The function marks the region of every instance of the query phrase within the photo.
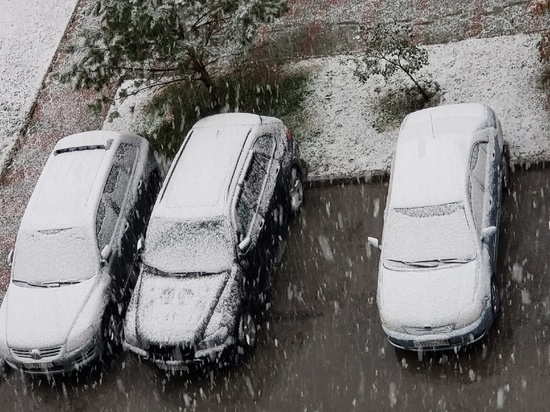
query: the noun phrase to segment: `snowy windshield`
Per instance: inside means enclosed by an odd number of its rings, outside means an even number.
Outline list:
[[[82,228],[64,228],[66,229],[43,230],[20,233],[17,241],[13,272],[15,281],[25,282],[38,285],[52,283],[69,283],[78,282],[89,279],[94,276],[99,259],[93,252],[97,250],[93,237]]]
[[[474,259],[476,255],[476,248],[465,212],[464,205],[460,202],[446,204],[409,208],[394,208],[389,211],[387,224],[385,228],[383,248],[384,254],[384,266],[390,268],[397,268],[415,263],[415,267],[432,267],[447,263],[465,263]]]
[[[151,220],[147,233],[146,246],[143,259],[145,264],[166,273],[175,274],[198,273],[218,273],[229,269],[233,260],[233,248],[229,238],[228,224],[224,218],[210,218],[206,220],[198,220],[178,221],[157,218]]]

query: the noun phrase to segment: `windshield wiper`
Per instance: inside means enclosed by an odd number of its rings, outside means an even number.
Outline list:
[[[434,263],[436,267],[439,264],[464,264],[472,261],[474,259],[472,258],[446,258],[442,259],[436,259],[417,261],[414,263],[422,263],[420,264],[429,263]]]
[[[63,285],[67,285],[80,283],[80,281],[74,280],[65,281],[53,282],[38,282],[28,281],[18,280],[14,280],[14,283],[22,283],[30,286],[44,288],[50,288],[59,287]]]
[[[436,267],[438,266],[438,262],[434,261],[405,261],[393,259],[386,259],[389,261],[399,263],[408,266],[426,268],[431,268]]]
[[[81,282],[82,281],[74,280],[70,280],[66,281],[59,281],[45,282],[42,284],[46,287],[58,287],[64,285],[68,285],[77,284]]]
[[[23,284],[35,287],[39,287],[43,288],[47,287],[46,285],[40,282],[36,282],[19,280],[14,280],[13,282],[16,284]]]

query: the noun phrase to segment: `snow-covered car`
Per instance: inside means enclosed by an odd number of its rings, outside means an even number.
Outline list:
[[[471,344],[484,336],[498,314],[500,302],[496,262],[503,182],[507,180],[507,164],[500,122],[491,108],[483,104],[457,104],[417,111],[407,116],[401,127],[393,163],[384,221],[382,245],[374,238],[369,238],[370,245],[381,248],[377,295],[377,302],[382,326],[391,344],[406,350],[437,350],[456,349]]]
[[[168,173],[152,213],[145,244],[141,245],[142,267],[125,319],[124,334],[126,348],[168,370],[185,369],[190,364],[219,363],[232,359],[233,354],[244,354],[255,345],[258,310],[262,295],[270,286],[280,241],[290,216],[299,212],[303,199],[302,170],[298,146],[283,123],[276,118],[247,114],[231,113],[207,117],[196,123],[185,139]]]
[[[30,199],[20,225],[14,249],[8,259],[11,266],[10,282],[0,310],[0,354],[10,366],[31,374],[50,374],[71,372],[90,364],[120,339],[123,312],[129,301],[129,292],[138,277],[134,265],[138,238],[143,234],[162,181],[162,173],[146,140],[137,136],[101,131],[93,131],[68,136],[58,142],[48,159]]]

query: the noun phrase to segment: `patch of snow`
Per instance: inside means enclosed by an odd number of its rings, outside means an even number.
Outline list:
[[[164,219],[160,217],[152,217],[147,230],[146,246],[143,259],[146,264],[164,272],[181,274],[188,273],[218,273],[230,269],[234,256],[228,223],[224,218],[199,220],[182,220]]]
[[[0,0],[0,70],[0,169],[2,169],[7,161],[7,157],[12,149],[29,115],[44,78],[74,10],[78,0]]]
[[[135,315],[138,335],[148,341],[159,343],[179,343],[185,341],[193,341],[196,336],[205,330],[216,305],[229,276],[228,272],[214,275],[187,277],[173,277],[152,275],[143,271],[139,289],[139,305],[135,306],[136,313],[128,313],[127,317]]]
[[[546,107],[546,96],[539,84],[541,70],[536,46],[539,36],[520,34],[486,39],[471,39],[454,43],[426,46],[430,64],[423,69],[423,74],[432,78],[441,85],[443,92],[441,104],[478,102],[487,104],[494,110],[502,125],[504,137],[509,146],[512,162],[550,160],[550,140],[546,138],[550,129],[550,117]],[[291,65],[298,69],[305,69],[311,72],[312,76],[303,112],[298,114],[300,127],[293,131],[300,145],[302,157],[309,163],[308,176],[312,180],[339,177],[360,176],[389,171],[398,134],[398,126],[380,132],[373,126],[380,111],[380,91],[384,92],[389,87],[381,77],[373,76],[364,85],[354,75],[354,65],[349,61],[350,55],[305,60]],[[143,117],[136,108],[144,107],[148,97],[136,95],[128,104],[137,110],[129,110],[113,123],[104,127],[117,129],[122,128],[139,133],[134,124],[143,124]],[[405,78],[396,76],[391,83],[407,82]]]

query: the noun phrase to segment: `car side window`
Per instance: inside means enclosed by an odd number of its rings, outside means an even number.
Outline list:
[[[102,194],[99,204],[96,217],[96,234],[99,251],[109,243],[112,237],[115,227],[123,206],[138,150],[136,146],[125,143],[121,143],[118,148]]]
[[[486,173],[487,151],[487,142],[479,142],[481,143],[476,143],[472,149],[469,164],[469,175],[468,190],[470,205],[473,215],[475,224],[478,231],[481,232],[483,223],[484,202],[486,186]]]
[[[236,206],[237,210],[238,230],[243,237],[248,233],[254,216],[258,208],[262,188],[267,175],[267,168],[269,164],[269,158],[261,153],[253,152],[250,164],[245,176],[243,188],[239,199]]]
[[[269,158],[272,157],[274,147],[276,143],[275,138],[269,134],[265,134],[258,137],[254,143],[252,149],[257,153],[259,153]]]

